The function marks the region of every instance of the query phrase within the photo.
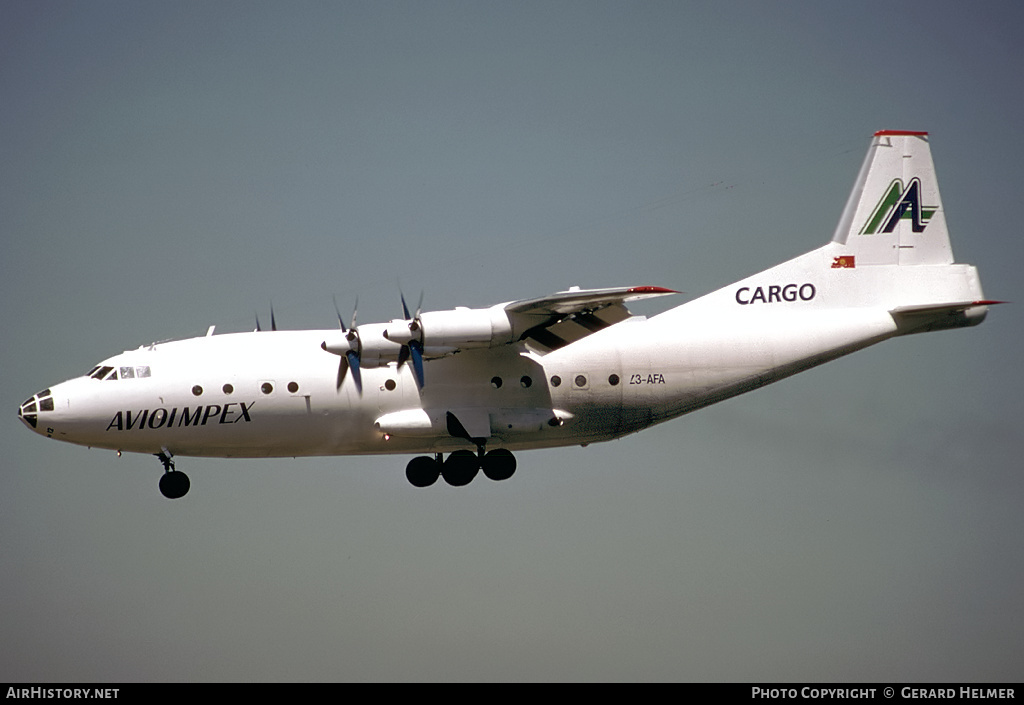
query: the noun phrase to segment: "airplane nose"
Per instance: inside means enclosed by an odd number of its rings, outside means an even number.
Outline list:
[[[41,391],[21,404],[18,411],[19,418],[28,426],[34,430],[38,430],[38,418],[39,414],[54,411],[54,402],[51,390],[48,388]]]

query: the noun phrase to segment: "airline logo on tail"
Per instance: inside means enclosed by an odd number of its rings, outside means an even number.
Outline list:
[[[894,179],[887,191],[859,233],[863,235],[871,235],[881,233],[892,233],[901,219],[910,220],[913,233],[922,233],[939,206],[921,206],[921,181],[915,176],[905,188],[901,179]]]

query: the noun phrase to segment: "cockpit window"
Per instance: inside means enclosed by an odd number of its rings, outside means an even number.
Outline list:
[[[101,380],[110,380],[142,378],[150,378],[152,369],[148,366],[122,366],[118,368],[110,366],[97,366],[87,376],[91,378]]]

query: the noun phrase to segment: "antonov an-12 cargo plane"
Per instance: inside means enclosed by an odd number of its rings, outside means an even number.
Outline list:
[[[40,391],[19,406],[20,420],[40,435],[81,445],[156,455],[164,467],[159,489],[168,498],[181,498],[191,487],[187,475],[175,469],[174,456],[249,457],[380,454],[418,454],[405,467],[409,482],[423,488],[442,478],[452,486],[466,485],[481,472],[492,480],[507,480],[516,470],[515,450],[586,444],[617,438],[781,379],[894,336],[980,324],[993,301],[985,300],[975,266],[954,263],[926,132],[877,131],[830,243],[651,318],[630,315],[626,302],[677,293],[665,288],[645,286],[568,291],[484,308],[411,313],[402,298],[403,318],[380,324],[339,323],[337,330],[259,331],[218,335],[148,345],[106,359],[81,376]]]

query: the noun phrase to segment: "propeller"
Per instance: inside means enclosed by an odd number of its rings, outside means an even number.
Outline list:
[[[415,316],[411,314],[403,293],[400,290],[400,298],[405,321],[393,320],[391,326],[383,331],[383,337],[398,347],[397,363],[399,367],[406,362],[410,362],[418,386],[421,390],[424,382],[424,352],[422,326],[420,315],[423,297],[422,292]],[[362,393],[361,367],[364,348],[357,325],[358,298],[354,307],[350,325],[346,326],[335,299],[334,303],[339,327],[346,339],[346,344],[332,343],[329,348],[326,341],[321,344],[322,348],[341,357],[335,386],[339,390],[350,370],[359,393]],[[389,348],[380,348],[380,342],[375,339],[377,327],[371,326],[370,335],[366,351],[372,360],[372,366],[377,366],[382,351]],[[386,354],[389,356],[394,354],[394,348],[390,348]]]
[[[340,359],[336,383],[336,390],[340,388],[350,368],[358,392],[362,394],[362,384],[360,367],[361,344],[356,323],[357,319],[358,301],[357,297],[354,308],[350,326],[346,327],[337,305],[336,298],[334,302],[340,329],[345,335],[350,345],[349,349]]]
[[[270,307],[271,321],[271,331],[277,331],[276,322],[272,303]],[[262,328],[259,320],[258,313],[255,314],[256,326],[256,332],[262,332]]]
[[[411,316],[403,293],[400,289],[400,298],[404,316],[408,323],[409,330],[412,336],[408,344],[402,346],[399,354],[398,363],[399,367],[406,361],[411,359],[415,378],[419,389],[423,389],[424,383],[423,354],[423,341],[422,324],[420,318],[423,300],[423,291],[416,309],[415,316]]]

